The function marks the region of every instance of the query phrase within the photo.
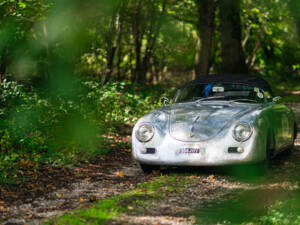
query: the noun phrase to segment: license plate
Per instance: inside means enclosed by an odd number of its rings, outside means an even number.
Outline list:
[[[204,154],[205,152],[205,148],[199,148],[189,147],[187,148],[181,148],[179,152],[179,153],[184,154]]]

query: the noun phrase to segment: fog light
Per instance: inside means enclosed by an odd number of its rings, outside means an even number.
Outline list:
[[[243,147],[238,147],[237,150],[238,153],[243,153],[244,151]]]
[[[140,151],[143,155],[144,154],[147,152],[147,149],[143,148],[145,149],[141,149]]]
[[[154,148],[144,148],[139,151],[143,154],[155,154],[156,153],[156,149]]]
[[[228,149],[228,153],[243,153],[244,151],[243,147],[229,147]]]

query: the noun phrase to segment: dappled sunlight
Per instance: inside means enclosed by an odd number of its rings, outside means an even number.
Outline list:
[[[204,152],[200,142],[218,135],[238,121],[239,114],[245,121],[247,112],[253,109],[252,119],[259,114],[254,108],[260,107],[264,99],[258,95],[259,103],[245,100],[223,104],[220,100],[215,106],[208,101],[179,104],[170,111],[172,104],[162,107],[161,97],[172,99],[176,90],[191,79],[200,78],[205,74],[242,74],[247,81],[251,73],[270,82],[275,96],[281,95],[295,113],[296,122],[300,128],[300,73],[299,57],[300,41],[299,0],[245,0],[235,1],[169,0],[0,0],[0,224],[39,224],[44,220],[67,213],[57,224],[99,224],[103,222],[137,224],[149,223],[153,224],[166,223],[188,224],[206,222],[198,218],[214,217],[213,210],[224,215],[232,213],[220,210],[227,207],[234,212],[240,212],[240,222],[246,222],[241,215],[275,215],[265,209],[273,204],[275,212],[287,207],[283,204],[275,204],[274,200],[283,201],[293,197],[292,207],[299,201],[293,194],[299,189],[300,153],[300,132],[295,142],[294,151],[290,154],[283,154],[268,163],[239,165],[235,166],[164,168],[145,175],[131,154],[135,150],[131,135],[134,124],[142,117],[157,122],[156,132],[163,135],[156,141],[162,143],[165,136],[182,141],[166,145],[168,149],[162,153],[169,160],[178,144],[193,142],[186,150]],[[246,153],[246,145],[252,144],[250,139],[239,146],[239,153],[229,154],[234,160]],[[197,161],[193,154],[184,154],[183,159],[191,163]],[[223,155],[213,151],[208,161],[212,162]],[[217,95],[226,90],[218,84],[215,89]],[[208,209],[199,215],[193,209]],[[148,114],[155,109],[159,109],[155,115]],[[244,88],[239,87],[238,93],[244,93]],[[259,120],[258,124],[263,126],[265,120]],[[233,140],[231,129],[227,136]],[[197,88],[192,93],[203,91]],[[250,89],[258,91],[258,86]],[[147,143],[140,143],[144,148]]]

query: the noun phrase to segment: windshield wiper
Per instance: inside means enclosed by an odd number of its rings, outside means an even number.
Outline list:
[[[193,137],[194,135],[194,127],[196,122],[200,117],[201,114],[199,113],[194,120],[191,126],[190,131],[190,137]]]
[[[208,100],[217,99],[225,98],[227,96],[213,96],[211,97],[205,97],[207,98],[204,97],[200,98],[195,101],[196,103]]]
[[[234,99],[236,100],[232,100],[229,102],[233,102],[244,101],[252,102],[259,103],[255,100],[249,99]]]

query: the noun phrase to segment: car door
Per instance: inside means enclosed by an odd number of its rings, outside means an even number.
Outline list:
[[[275,141],[276,151],[278,151],[292,143],[293,129],[293,114],[291,110],[286,106],[280,102],[274,102],[272,108],[272,125],[274,133]]]

